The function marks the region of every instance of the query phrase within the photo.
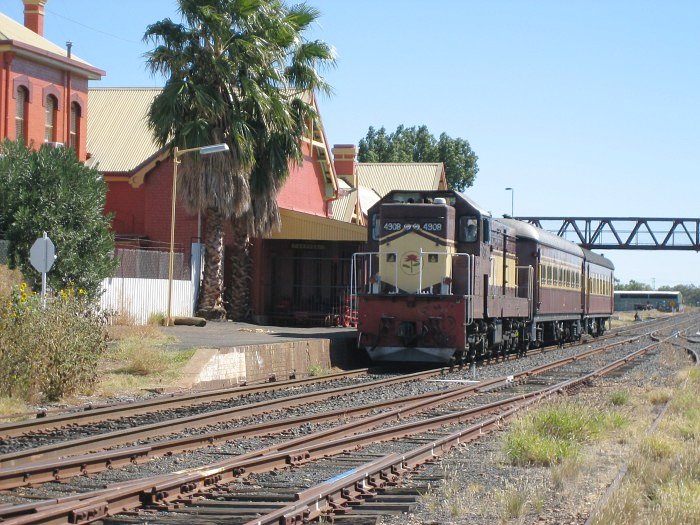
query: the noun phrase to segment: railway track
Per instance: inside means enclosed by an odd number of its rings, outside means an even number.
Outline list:
[[[328,390],[239,406],[172,420],[90,435],[78,439],[58,440],[50,444],[36,447],[26,447],[0,456],[0,488],[7,488],[56,480],[69,476],[93,474],[102,470],[115,468],[144,461],[154,457],[210,446],[229,440],[274,433],[306,424],[318,424],[342,418],[357,417],[388,407],[412,402],[431,394],[384,400],[374,403],[365,403],[358,407],[349,406],[333,411],[254,423],[244,424],[244,417],[263,414],[282,409],[288,410],[295,405],[306,405],[340,396],[346,396],[373,389],[383,389],[397,384],[420,380],[445,374],[445,370],[441,369],[354,385]],[[189,433],[181,437],[157,440],[140,445],[106,451],[102,449],[158,437],[186,429]],[[238,422],[235,426],[218,431],[192,432],[192,427],[216,423],[222,420]],[[70,459],[52,460],[70,454],[78,455]],[[598,352],[620,343],[610,345],[599,347]]]
[[[398,400],[385,401],[383,406],[376,404],[346,415],[347,422],[241,454],[235,457],[178,473],[125,481],[102,490],[35,503],[0,507],[0,518],[9,523],[35,523],[84,522],[144,506],[157,510],[174,509],[179,506],[191,506],[194,501],[224,498],[220,493],[229,491],[228,486],[236,487],[242,478],[292,466],[297,470],[318,457],[346,454],[359,446],[365,447],[409,436],[420,441],[428,438],[415,437],[417,433],[437,432],[443,435],[445,426],[456,425],[462,428],[466,422],[481,420],[471,426],[476,434],[460,434],[456,441],[462,443],[491,428],[498,427],[511,411],[566,388],[571,388],[595,377],[594,373],[606,373],[622,366],[636,355],[648,351],[657,343],[649,343],[634,352],[623,351],[624,343],[614,343],[621,357],[576,379],[562,379],[560,370],[567,366],[577,366],[594,357],[612,354],[609,347],[601,346],[561,360],[557,363],[546,363],[519,373]],[[393,463],[387,468],[386,458],[369,463],[349,477],[356,476],[362,470],[362,480],[393,479],[396,470],[403,471],[424,455],[418,454],[408,462],[401,456],[399,468]],[[56,463],[43,465],[43,475],[37,470],[21,480],[21,484],[41,482],[43,476],[51,479],[89,472],[87,457],[81,457],[82,463],[73,459],[73,466],[61,471]],[[327,482],[323,491],[332,490],[323,497],[332,510],[339,498]],[[339,412],[329,411],[318,416],[325,421],[340,419]],[[477,397],[481,400],[462,410],[454,410],[466,400]],[[114,457],[109,465],[95,455],[95,465],[102,461],[103,468],[117,468]],[[291,420],[279,420],[277,432],[283,429],[289,430]],[[444,436],[431,442],[434,446],[445,447],[453,441],[440,441]],[[21,469],[16,469],[14,480],[15,486],[20,482]],[[310,494],[301,490],[297,504]],[[23,465],[25,471],[35,468],[36,462]],[[624,344],[639,342],[639,338],[629,338]],[[361,462],[356,458],[345,460],[345,464]],[[117,449],[106,454],[119,454]],[[258,504],[256,513],[262,512]],[[308,415],[305,423],[312,421]]]
[[[159,438],[178,432],[217,425],[222,421],[243,421],[246,417],[308,403],[367,390],[387,387],[393,384],[419,380],[423,378],[448,373],[448,368],[428,370],[387,380],[371,381],[366,369],[319,378],[287,381],[271,385],[259,385],[165,398],[160,405],[153,399],[128,407],[121,406],[105,407],[93,413],[62,414],[47,418],[5,424],[0,426],[0,453],[0,467],[18,466],[29,460],[49,459],[68,455],[99,451],[112,447]],[[315,396],[303,394],[294,397],[284,396],[285,392],[295,388],[319,388],[335,381],[345,381],[347,386],[316,392]],[[134,451],[133,461],[152,453],[146,446]],[[210,443],[228,435],[223,431]],[[356,385],[360,381],[364,381],[365,385]],[[109,461],[110,456],[106,455],[104,461]],[[192,445],[197,440],[188,440]],[[539,350],[529,353],[537,354]],[[201,441],[206,444],[206,438]]]

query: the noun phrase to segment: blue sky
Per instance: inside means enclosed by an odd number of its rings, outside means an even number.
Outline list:
[[[357,143],[370,127],[426,124],[436,136],[442,132],[467,139],[479,157],[479,175],[467,194],[496,215],[510,212],[510,193],[503,188],[515,187],[515,215],[545,215],[699,217],[700,125],[700,2],[664,2],[599,0],[497,1],[437,0],[431,3],[413,0],[310,0],[323,14],[313,34],[336,47],[339,64],[327,74],[336,94],[319,102],[330,143]],[[174,0],[48,0],[44,34],[59,45],[72,40],[74,54],[107,71],[107,76],[94,86],[162,86],[162,79],[152,78],[144,68],[143,54],[150,48],[140,40],[148,23],[176,15]],[[700,282],[700,254],[680,252],[608,251],[623,282],[634,279],[658,285]],[[22,0],[0,0],[1,11],[22,21]]]

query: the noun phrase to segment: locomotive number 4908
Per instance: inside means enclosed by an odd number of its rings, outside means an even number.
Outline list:
[[[443,225],[440,223],[427,222],[422,224],[415,223],[386,222],[383,227],[385,231],[390,231],[413,230],[419,230],[421,229],[425,231],[438,232],[442,231]]]

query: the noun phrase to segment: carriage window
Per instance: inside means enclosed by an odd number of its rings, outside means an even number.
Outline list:
[[[491,224],[489,219],[483,219],[482,223],[483,229],[483,242],[488,244],[491,240]]]
[[[380,223],[378,214],[374,214],[371,218],[371,232],[372,240],[377,240],[379,239],[380,231]]]
[[[478,219],[473,217],[468,217],[464,216],[459,218],[459,240],[462,242],[475,242],[478,237]]]

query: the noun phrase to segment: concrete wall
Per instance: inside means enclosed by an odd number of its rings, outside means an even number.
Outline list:
[[[278,380],[288,379],[292,374],[300,377],[308,375],[313,366],[328,370],[331,366],[330,355],[330,341],[326,339],[305,340],[214,349],[198,349],[183,373],[182,387],[213,388],[224,387],[268,380],[273,377]]]

